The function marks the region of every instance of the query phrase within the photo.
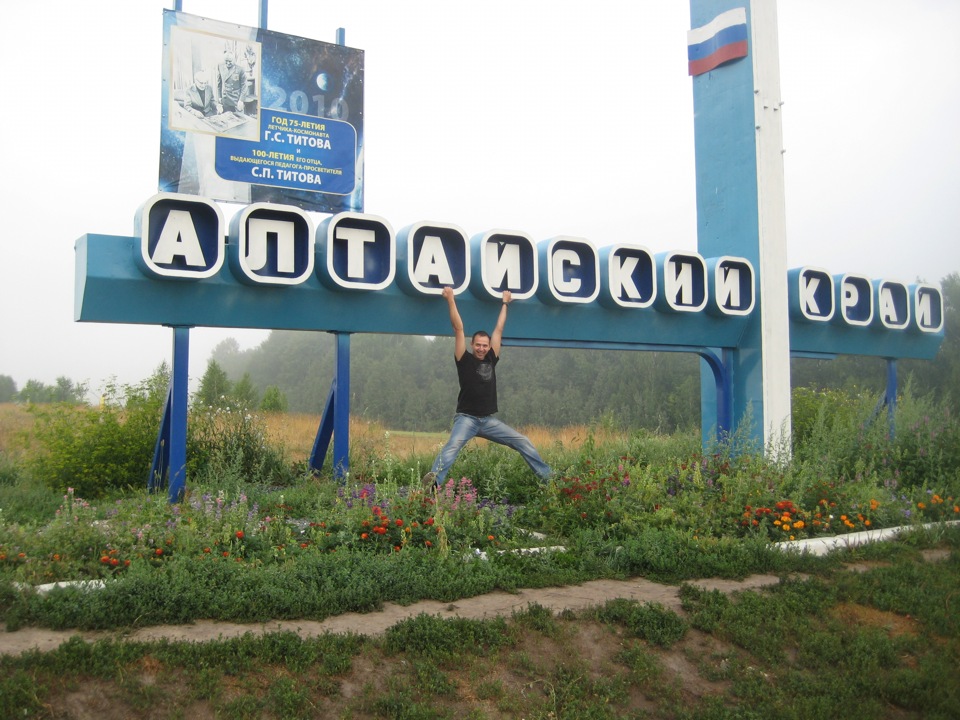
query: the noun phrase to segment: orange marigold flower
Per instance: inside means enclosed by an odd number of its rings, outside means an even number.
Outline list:
[[[365,533],[365,532],[360,535],[361,539],[368,539],[368,533]]]
[[[917,505],[918,508],[921,509],[921,510],[926,508],[926,507],[925,503],[921,502],[918,502]]]

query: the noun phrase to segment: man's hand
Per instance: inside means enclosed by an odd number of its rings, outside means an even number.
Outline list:
[[[510,290],[504,290],[502,294],[502,299],[504,304],[509,304],[512,300],[512,294]]]
[[[442,290],[442,295],[448,302],[454,298],[454,292],[452,286],[444,286]]]

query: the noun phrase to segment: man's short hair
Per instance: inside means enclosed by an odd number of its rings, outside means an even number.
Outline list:
[[[485,337],[490,339],[490,334],[483,330],[479,330],[472,335],[471,340],[471,344],[476,342],[477,337]]]

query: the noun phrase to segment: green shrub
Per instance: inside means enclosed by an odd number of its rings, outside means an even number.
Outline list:
[[[169,379],[166,367],[162,365],[152,377],[138,385],[121,387],[111,384],[106,388],[100,408],[66,405],[31,406],[30,410],[35,416],[33,435],[40,447],[30,455],[27,464],[31,472],[58,493],[66,493],[70,487],[80,496],[90,498],[101,497],[106,491],[145,486],[151,464]]]
[[[192,483],[207,484],[223,487],[246,483],[260,483],[274,485],[288,484],[291,480],[283,449],[272,446],[268,441],[265,423],[262,417],[248,412],[225,408],[198,407],[191,412],[188,424],[187,463],[187,474]]]

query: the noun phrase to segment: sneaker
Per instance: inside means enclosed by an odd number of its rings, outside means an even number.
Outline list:
[[[423,490],[426,492],[434,492],[437,487],[437,473],[430,471],[423,476],[422,480]]]

